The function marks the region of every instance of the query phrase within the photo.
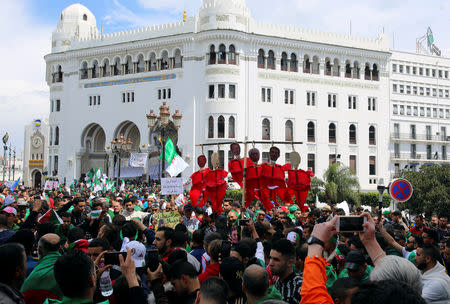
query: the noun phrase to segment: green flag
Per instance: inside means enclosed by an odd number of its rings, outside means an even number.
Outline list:
[[[171,164],[171,163],[176,155],[177,155],[174,144],[173,144],[172,140],[168,137],[166,141],[165,148],[165,159],[167,163]],[[160,159],[162,159],[162,154],[161,152]]]

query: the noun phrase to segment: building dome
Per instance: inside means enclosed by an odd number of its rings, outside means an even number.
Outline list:
[[[250,13],[245,0],[204,0],[199,12],[201,30],[220,29],[230,29],[244,31],[247,29],[247,22],[250,17]]]
[[[90,10],[81,4],[77,3],[70,6],[63,10],[60,16],[57,27],[52,36],[52,52],[59,52],[69,50],[73,39],[89,39],[97,37],[98,33],[96,25],[96,18]]]
[[[85,24],[96,27],[96,19],[92,12],[87,8],[81,4],[77,3],[70,6],[63,10],[60,16],[60,20],[58,24],[58,28],[63,28],[65,24],[72,23],[76,23]]]

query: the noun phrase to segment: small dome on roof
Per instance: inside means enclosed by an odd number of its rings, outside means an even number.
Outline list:
[[[86,25],[96,27],[96,19],[92,12],[87,8],[81,4],[78,3],[71,5],[62,11],[58,25],[58,28],[61,29],[63,28],[65,24],[71,23],[86,24]]]

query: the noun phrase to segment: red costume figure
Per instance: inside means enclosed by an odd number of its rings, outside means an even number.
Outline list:
[[[261,199],[261,194],[260,192],[261,188],[260,183],[260,176],[261,168],[258,163],[260,156],[259,150],[255,148],[249,150],[249,157],[251,161],[251,165],[248,165],[246,171],[246,207],[248,207],[255,198],[259,200]]]
[[[206,198],[204,199],[209,199],[211,201],[212,209],[218,214],[222,213],[222,205],[225,194],[226,193],[227,183],[225,179],[229,173],[222,169],[218,168],[219,161],[219,157],[217,153],[214,153],[211,157],[211,161],[215,170],[210,170],[206,175],[206,189],[205,193]]]
[[[193,206],[197,206],[197,205],[201,207],[205,205],[206,201],[204,192],[206,189],[206,176],[210,169],[205,167],[206,162],[206,158],[204,155],[200,155],[197,159],[197,162],[201,170],[194,172],[191,176],[192,185],[190,191],[190,201]],[[199,200],[203,193],[203,197],[199,203]]]
[[[311,178],[315,174],[311,171],[305,171],[298,168],[301,160],[300,156],[297,152],[293,151],[290,156],[291,165],[293,169],[288,171],[288,179],[287,184],[290,197],[291,198],[295,195],[297,203],[303,213],[308,208],[305,203],[310,187]]]
[[[288,170],[288,179],[287,184],[290,196],[291,197],[295,195],[297,202],[297,204],[300,208],[303,213],[305,211],[309,208],[305,204],[310,187],[311,178],[315,175],[311,170],[305,171],[301,169],[297,170]]]
[[[228,163],[228,168],[230,173],[231,173],[233,180],[237,183],[238,183],[241,188],[243,187],[243,181],[244,163],[244,159],[240,158],[240,151],[241,153],[240,147],[238,143],[231,143],[230,148],[235,158]],[[247,165],[246,163],[247,168],[251,166],[253,166],[253,162],[248,158],[247,159]]]
[[[277,202],[277,194],[280,199],[286,203],[292,203],[292,200],[287,191],[285,180],[285,171],[288,171],[290,168],[290,163],[282,166],[275,163],[281,153],[277,147],[271,147],[269,152],[272,163],[266,163],[261,166],[261,184],[263,193],[263,197],[276,204]],[[273,206],[272,202],[270,206]]]

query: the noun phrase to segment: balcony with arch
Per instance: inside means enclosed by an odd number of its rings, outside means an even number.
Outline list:
[[[229,65],[238,65],[239,54],[237,54],[235,45],[231,44],[228,47],[223,43],[218,46],[218,48],[213,44],[209,46],[209,52],[206,56],[208,65],[214,65],[218,64]]]

